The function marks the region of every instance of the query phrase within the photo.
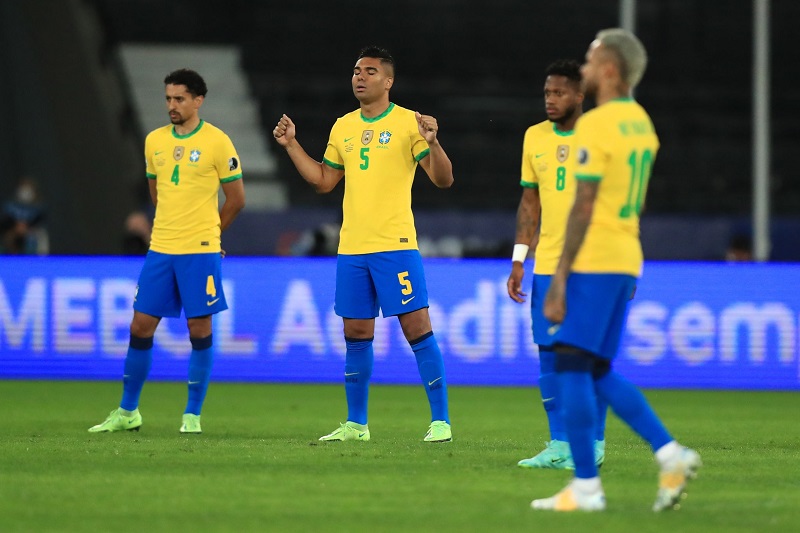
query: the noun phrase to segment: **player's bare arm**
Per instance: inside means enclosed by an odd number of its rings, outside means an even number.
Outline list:
[[[453,184],[454,180],[452,169],[452,163],[439,142],[437,137],[438,133],[438,123],[434,117],[416,112],[415,116],[417,120],[419,132],[425,139],[429,146],[429,156],[421,160],[420,164],[434,184],[440,188],[448,188]]]
[[[296,139],[296,126],[286,114],[283,114],[273,131],[273,135],[277,143],[284,148],[303,179],[313,186],[316,192],[321,193],[331,192],[344,176],[344,170],[335,169],[310,157]]]
[[[522,244],[534,248],[538,240],[537,228],[539,223],[541,203],[538,188],[524,187],[517,212],[515,244]],[[507,282],[507,290],[510,298],[519,303],[523,303],[527,295],[522,289],[522,282],[524,275],[524,263],[519,261],[512,261],[512,270]]]
[[[566,281],[578,252],[582,244],[592,216],[594,204],[599,186],[599,182],[589,181],[578,181],[575,200],[568,219],[564,247],[555,273],[552,278],[550,288],[546,296],[544,306],[544,316],[553,323],[561,323],[566,313],[565,291]]]
[[[221,184],[225,196],[225,200],[220,210],[220,225],[221,231],[225,231],[231,224],[245,206],[245,192],[242,178]]]
[[[158,202],[157,185],[157,179],[148,179],[149,190],[152,203],[156,207]]]

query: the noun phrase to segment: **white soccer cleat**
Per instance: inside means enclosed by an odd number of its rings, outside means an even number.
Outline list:
[[[606,509],[606,502],[604,492],[600,489],[588,495],[574,489],[571,483],[561,491],[552,497],[541,499],[536,499],[531,502],[531,507],[536,510],[548,510],[561,512],[582,511],[592,512],[593,511],[602,511]]]
[[[680,501],[684,497],[688,480],[696,478],[698,469],[703,465],[700,456],[696,451],[682,446],[676,458],[662,465],[659,476],[659,486],[656,499],[653,508],[654,512],[672,509],[677,511],[680,507]]]

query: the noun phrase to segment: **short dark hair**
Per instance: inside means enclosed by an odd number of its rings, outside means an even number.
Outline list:
[[[569,80],[580,86],[582,77],[580,71],[580,65],[576,60],[563,59],[552,62],[546,69],[544,74],[547,76],[553,75],[560,76],[564,76]]]
[[[187,91],[194,96],[206,96],[207,92],[207,87],[203,78],[196,72],[185,68],[176,70],[167,75],[164,80],[164,85],[183,85],[187,87]]]
[[[389,51],[384,48],[373,45],[365,47],[360,51],[357,60],[366,57],[380,59],[382,65],[387,64],[391,66],[392,74],[395,72],[395,61]]]

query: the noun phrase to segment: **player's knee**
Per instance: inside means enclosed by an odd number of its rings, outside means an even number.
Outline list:
[[[153,337],[160,319],[148,315],[136,314],[130,325],[130,334],[139,338],[146,338]]]
[[[432,331],[432,328],[427,308],[422,308],[409,313],[399,315],[399,321],[405,337],[410,343]]]
[[[345,337],[353,339],[366,339],[374,337],[374,320],[350,319],[345,319],[343,328]]]
[[[212,323],[211,316],[209,315],[204,317],[191,318],[187,320],[187,325],[189,332],[190,338],[204,338],[210,336],[212,333]]]

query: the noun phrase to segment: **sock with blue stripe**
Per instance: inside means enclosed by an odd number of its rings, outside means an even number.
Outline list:
[[[539,346],[540,371],[539,384],[543,405],[548,421],[550,432],[551,440],[567,441],[567,435],[562,413],[560,408],[558,379],[555,370],[555,354],[550,347],[543,347]]]
[[[368,418],[368,406],[369,384],[372,373],[374,360],[373,343],[374,337],[363,339],[345,337],[346,346],[345,367],[345,390],[348,408],[348,416],[346,420],[360,424],[366,425]]]
[[[653,410],[640,390],[623,376],[612,370],[596,381],[595,385],[598,395],[604,398],[618,416],[645,440],[649,443],[654,451],[673,440],[668,431]]]
[[[123,387],[123,395],[120,404],[120,408],[127,411],[132,411],[136,410],[139,404],[140,395],[145,381],[148,377],[152,362],[152,357],[153,337],[144,338],[130,335],[129,345],[124,364]]]
[[[420,376],[423,382],[430,405],[432,421],[443,420],[449,424],[448,393],[443,360],[441,352],[432,331],[409,342],[416,358]]]
[[[192,346],[189,362],[188,393],[188,400],[184,413],[200,415],[209,384],[211,371],[213,364],[213,345],[212,340],[213,334],[203,338],[190,338]]]

